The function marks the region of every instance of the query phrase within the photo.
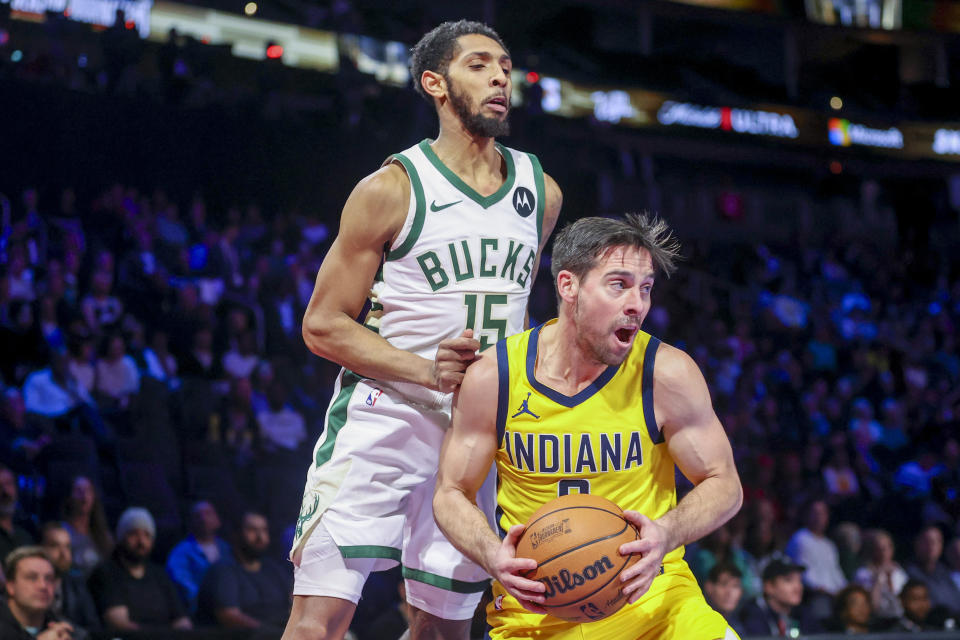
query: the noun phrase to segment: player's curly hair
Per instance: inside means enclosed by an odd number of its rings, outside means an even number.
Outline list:
[[[476,21],[460,20],[455,22],[449,21],[442,23],[424,35],[410,51],[410,71],[416,91],[432,105],[434,99],[424,91],[420,81],[423,72],[429,70],[445,75],[452,60],[458,52],[456,39],[465,35],[477,34],[486,36],[494,40],[505,50],[507,49],[497,32],[487,25]]]
[[[560,271],[567,270],[582,279],[611,248],[626,246],[646,249],[651,255],[656,271],[664,273],[668,276],[676,270],[676,262],[682,259],[680,252],[680,244],[663,218],[646,213],[629,213],[622,218],[585,217],[570,224],[557,234],[553,245],[551,271],[555,282]]]

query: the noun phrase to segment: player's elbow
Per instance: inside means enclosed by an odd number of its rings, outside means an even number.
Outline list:
[[[301,329],[301,333],[305,344],[310,351],[316,355],[329,359],[332,353],[335,333],[335,323],[321,314],[308,312],[304,317]]]
[[[743,487],[738,474],[734,470],[730,481],[731,509],[730,507],[729,517],[733,517],[739,511],[742,506],[744,497]]]

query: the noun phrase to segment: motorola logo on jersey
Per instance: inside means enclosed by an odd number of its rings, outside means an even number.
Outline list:
[[[532,192],[526,188],[521,186],[516,188],[513,195],[513,205],[518,214],[522,217],[528,217],[534,210],[536,205],[536,201]]]

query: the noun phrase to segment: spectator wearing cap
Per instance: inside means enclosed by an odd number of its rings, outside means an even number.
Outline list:
[[[191,508],[191,533],[172,549],[167,560],[166,569],[191,613],[195,613],[199,588],[204,576],[213,564],[222,560],[230,561],[231,557],[230,545],[216,534],[222,525],[216,508],[209,501],[199,501]]]
[[[803,600],[804,588],[802,577],[805,567],[795,563],[789,557],[779,556],[770,560],[762,573],[763,593],[753,601],[745,604],[740,614],[741,630],[746,635],[785,637],[795,637],[801,630],[800,621],[792,616]],[[801,629],[805,632],[810,630]]]
[[[81,640],[86,637],[86,633],[74,628],[70,623],[57,617],[52,611],[56,579],[55,569],[41,547],[26,546],[9,553],[4,562],[6,600],[0,606],[0,637],[4,640]]]
[[[149,558],[153,548],[156,529],[153,517],[145,508],[133,507],[123,512],[117,524],[117,546],[111,557],[99,565],[91,574],[88,585],[107,628],[120,631],[146,629],[191,629],[192,624],[172,582],[161,567],[150,562]]]
[[[940,561],[944,546],[943,535],[938,526],[928,524],[914,537],[914,553],[912,562],[908,563],[905,569],[909,578],[923,582],[927,585],[933,608],[943,610],[934,614],[948,616],[956,613],[960,606],[960,590],[953,581],[949,569]]]
[[[60,522],[49,522],[43,528],[41,536],[41,546],[54,567],[56,574],[56,584],[52,611],[59,616],[88,631],[100,631],[101,624],[94,602],[88,590],[82,572],[72,572],[72,552],[70,535]]]

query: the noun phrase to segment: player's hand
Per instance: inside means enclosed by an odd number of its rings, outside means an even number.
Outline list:
[[[620,574],[620,579],[623,583],[622,592],[628,599],[628,603],[634,603],[647,592],[656,576],[660,573],[663,559],[667,551],[668,533],[664,527],[641,513],[627,509],[623,514],[625,519],[636,527],[640,534],[639,540],[623,544],[619,549],[622,555],[637,554],[641,559]]]
[[[517,599],[520,605],[529,611],[540,614],[547,614],[546,609],[542,606],[545,601],[544,595],[545,587],[541,582],[528,579],[522,575],[537,568],[537,563],[533,558],[516,558],[516,544],[525,529],[524,525],[513,525],[503,540],[494,557],[489,568],[490,575],[502,584],[508,593]]]
[[[473,338],[473,329],[465,329],[459,337],[441,341],[439,345],[431,371],[433,382],[431,388],[447,393],[455,391],[463,380],[466,369],[477,358],[477,352],[480,348],[480,342]]]
[[[73,628],[69,623],[65,622],[51,622],[48,627],[37,635],[37,640],[72,640],[73,636]]]

